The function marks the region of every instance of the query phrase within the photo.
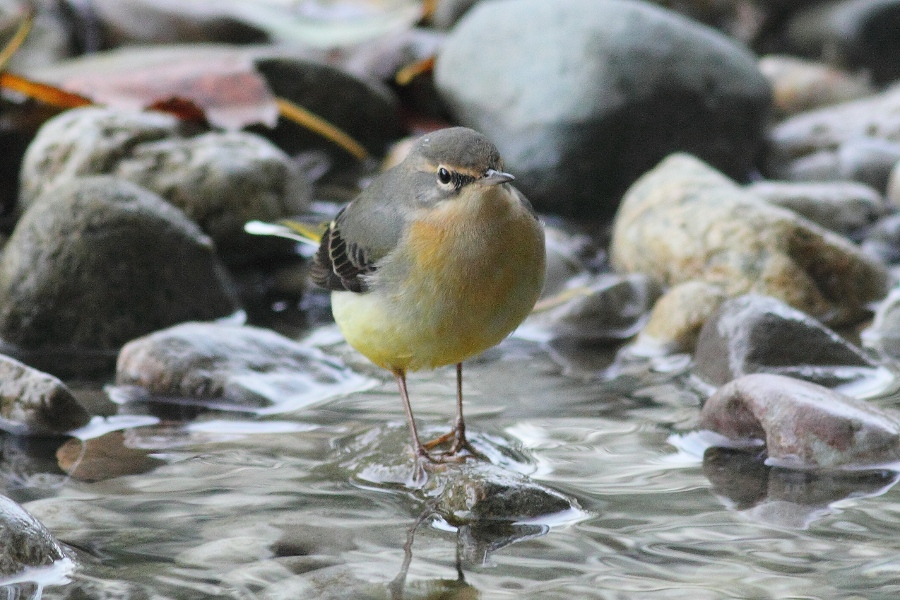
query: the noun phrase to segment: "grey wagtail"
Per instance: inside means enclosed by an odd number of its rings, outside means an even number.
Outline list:
[[[542,289],[545,265],[544,230],[526,198],[509,184],[515,177],[505,172],[498,151],[486,137],[470,129],[458,127],[432,132],[420,138],[402,163],[376,177],[369,186],[339,212],[323,234],[310,271],[313,282],[331,291],[333,317],[349,344],[379,366],[391,371],[396,377],[417,456],[439,463],[476,454],[466,441],[462,392],[462,362],[501,342],[530,313]],[[406,372],[456,364],[457,398],[455,427],[450,433],[425,444],[419,438],[407,390]],[[449,450],[437,456],[430,455],[429,450],[450,441]],[[293,226],[294,232],[309,239],[302,226]]]

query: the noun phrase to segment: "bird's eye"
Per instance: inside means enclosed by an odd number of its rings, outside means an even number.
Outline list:
[[[438,171],[437,177],[439,182],[444,185],[450,184],[453,178],[451,173],[445,168],[441,167]]]

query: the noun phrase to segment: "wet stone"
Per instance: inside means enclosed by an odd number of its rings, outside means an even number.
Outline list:
[[[723,386],[706,401],[702,410],[699,428],[717,433],[732,441],[764,440],[769,464],[784,467],[819,467],[823,468],[885,464],[900,459],[900,414],[885,411],[870,403],[852,398],[816,384],[780,375],[756,374],[742,377]]]
[[[518,335],[542,340],[555,339],[571,339],[597,341],[610,341],[626,339],[635,334],[642,326],[648,312],[660,294],[659,286],[650,278],[642,274],[634,274],[622,276],[614,274],[602,274],[597,276],[586,275],[570,279],[562,289],[554,295],[541,300],[536,310],[526,321]]]
[[[119,347],[132,338],[183,321],[213,319],[230,315],[239,308],[232,281],[214,253],[210,239],[179,210],[152,193],[132,183],[109,177],[80,178],[47,192],[32,205],[20,219],[0,260],[0,335],[13,356],[26,355],[28,363],[55,373],[88,368],[83,363],[75,367],[71,361],[95,360],[93,370],[109,368]]]
[[[539,210],[562,215],[612,216],[623,191],[639,176],[672,151],[684,150],[706,158],[731,175],[742,179],[749,172],[762,139],[770,102],[770,89],[750,52],[721,34],[673,12],[646,3],[585,0],[504,0],[478,3],[455,25],[437,58],[435,76],[436,87],[457,121],[487,135],[497,146],[518,186]],[[490,48],[490,60],[485,60],[485,48]]]
[[[883,265],[867,256],[852,242],[789,211],[766,203],[696,158],[682,154],[671,155],[629,189],[616,216],[610,250],[612,266],[621,273],[647,273],[666,286],[697,280],[719,286],[731,297],[750,292],[773,296],[833,325],[857,322],[868,314],[867,304],[886,295],[888,275]]]
[[[772,297],[749,294],[728,300],[707,320],[700,333],[695,353],[694,374],[711,385],[719,386],[739,377],[753,373],[774,373],[811,381],[827,387],[834,387],[880,381],[888,374],[862,352],[816,320]]]
[[[114,394],[126,400],[186,400],[213,407],[256,409],[278,406],[285,410],[295,409],[367,386],[368,380],[355,374],[338,361],[313,348],[305,346],[267,329],[219,323],[184,323],[131,341],[122,348],[118,359]]]
[[[90,416],[74,397],[66,385],[56,377],[32,368],[14,359],[0,355],[0,428],[17,434],[34,435],[50,435],[64,432],[84,426],[90,421]]]
[[[401,425],[373,429],[345,448],[341,467],[349,471],[352,478],[362,483],[393,489],[400,487],[412,492],[455,526],[475,523],[498,522],[514,522],[528,519],[540,522],[541,518],[580,509],[577,501],[529,479],[524,473],[528,469],[527,458],[487,437],[476,433],[468,433],[470,443],[487,458],[425,465],[424,471],[416,464],[408,442],[408,430]],[[425,431],[421,434],[427,438],[434,431]]]
[[[8,497],[0,495],[0,577],[6,577],[18,573],[27,568],[46,566],[68,557],[59,543],[45,527],[23,508]]]

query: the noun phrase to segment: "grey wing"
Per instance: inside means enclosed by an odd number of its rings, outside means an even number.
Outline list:
[[[357,244],[345,240],[342,234],[339,222],[343,209],[324,234],[318,250],[313,259],[310,275],[315,284],[330,290],[360,292],[368,291],[364,276],[375,271],[376,267],[374,263],[367,255],[364,249]]]
[[[368,277],[378,269],[377,262],[395,247],[403,230],[403,215],[397,203],[382,192],[390,189],[390,181],[377,180],[359,197],[339,212],[325,233],[313,261],[310,274],[315,284],[330,290],[362,293],[368,291]]]

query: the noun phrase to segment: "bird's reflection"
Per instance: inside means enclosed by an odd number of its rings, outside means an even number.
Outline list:
[[[459,525],[456,531],[455,564],[457,575],[456,580],[442,579],[431,580],[416,585],[415,597],[466,600],[480,597],[479,591],[465,581],[464,566],[483,566],[489,564],[492,553],[513,543],[545,535],[550,530],[548,525],[505,522],[501,521],[476,522]],[[422,511],[407,533],[407,538],[404,544],[404,559],[399,572],[388,586],[392,600],[401,600],[412,597],[409,593],[406,580],[413,556],[413,548],[416,530],[424,523],[439,517],[432,504]]]
[[[900,473],[886,469],[842,471],[796,470],[772,467],[765,464],[765,454],[722,448],[708,448],[704,454],[703,471],[712,484],[713,490],[727,502],[731,508],[742,511],[759,520],[783,526],[805,528],[817,519],[833,512],[832,504],[845,499],[880,495],[895,484],[900,477]]]

